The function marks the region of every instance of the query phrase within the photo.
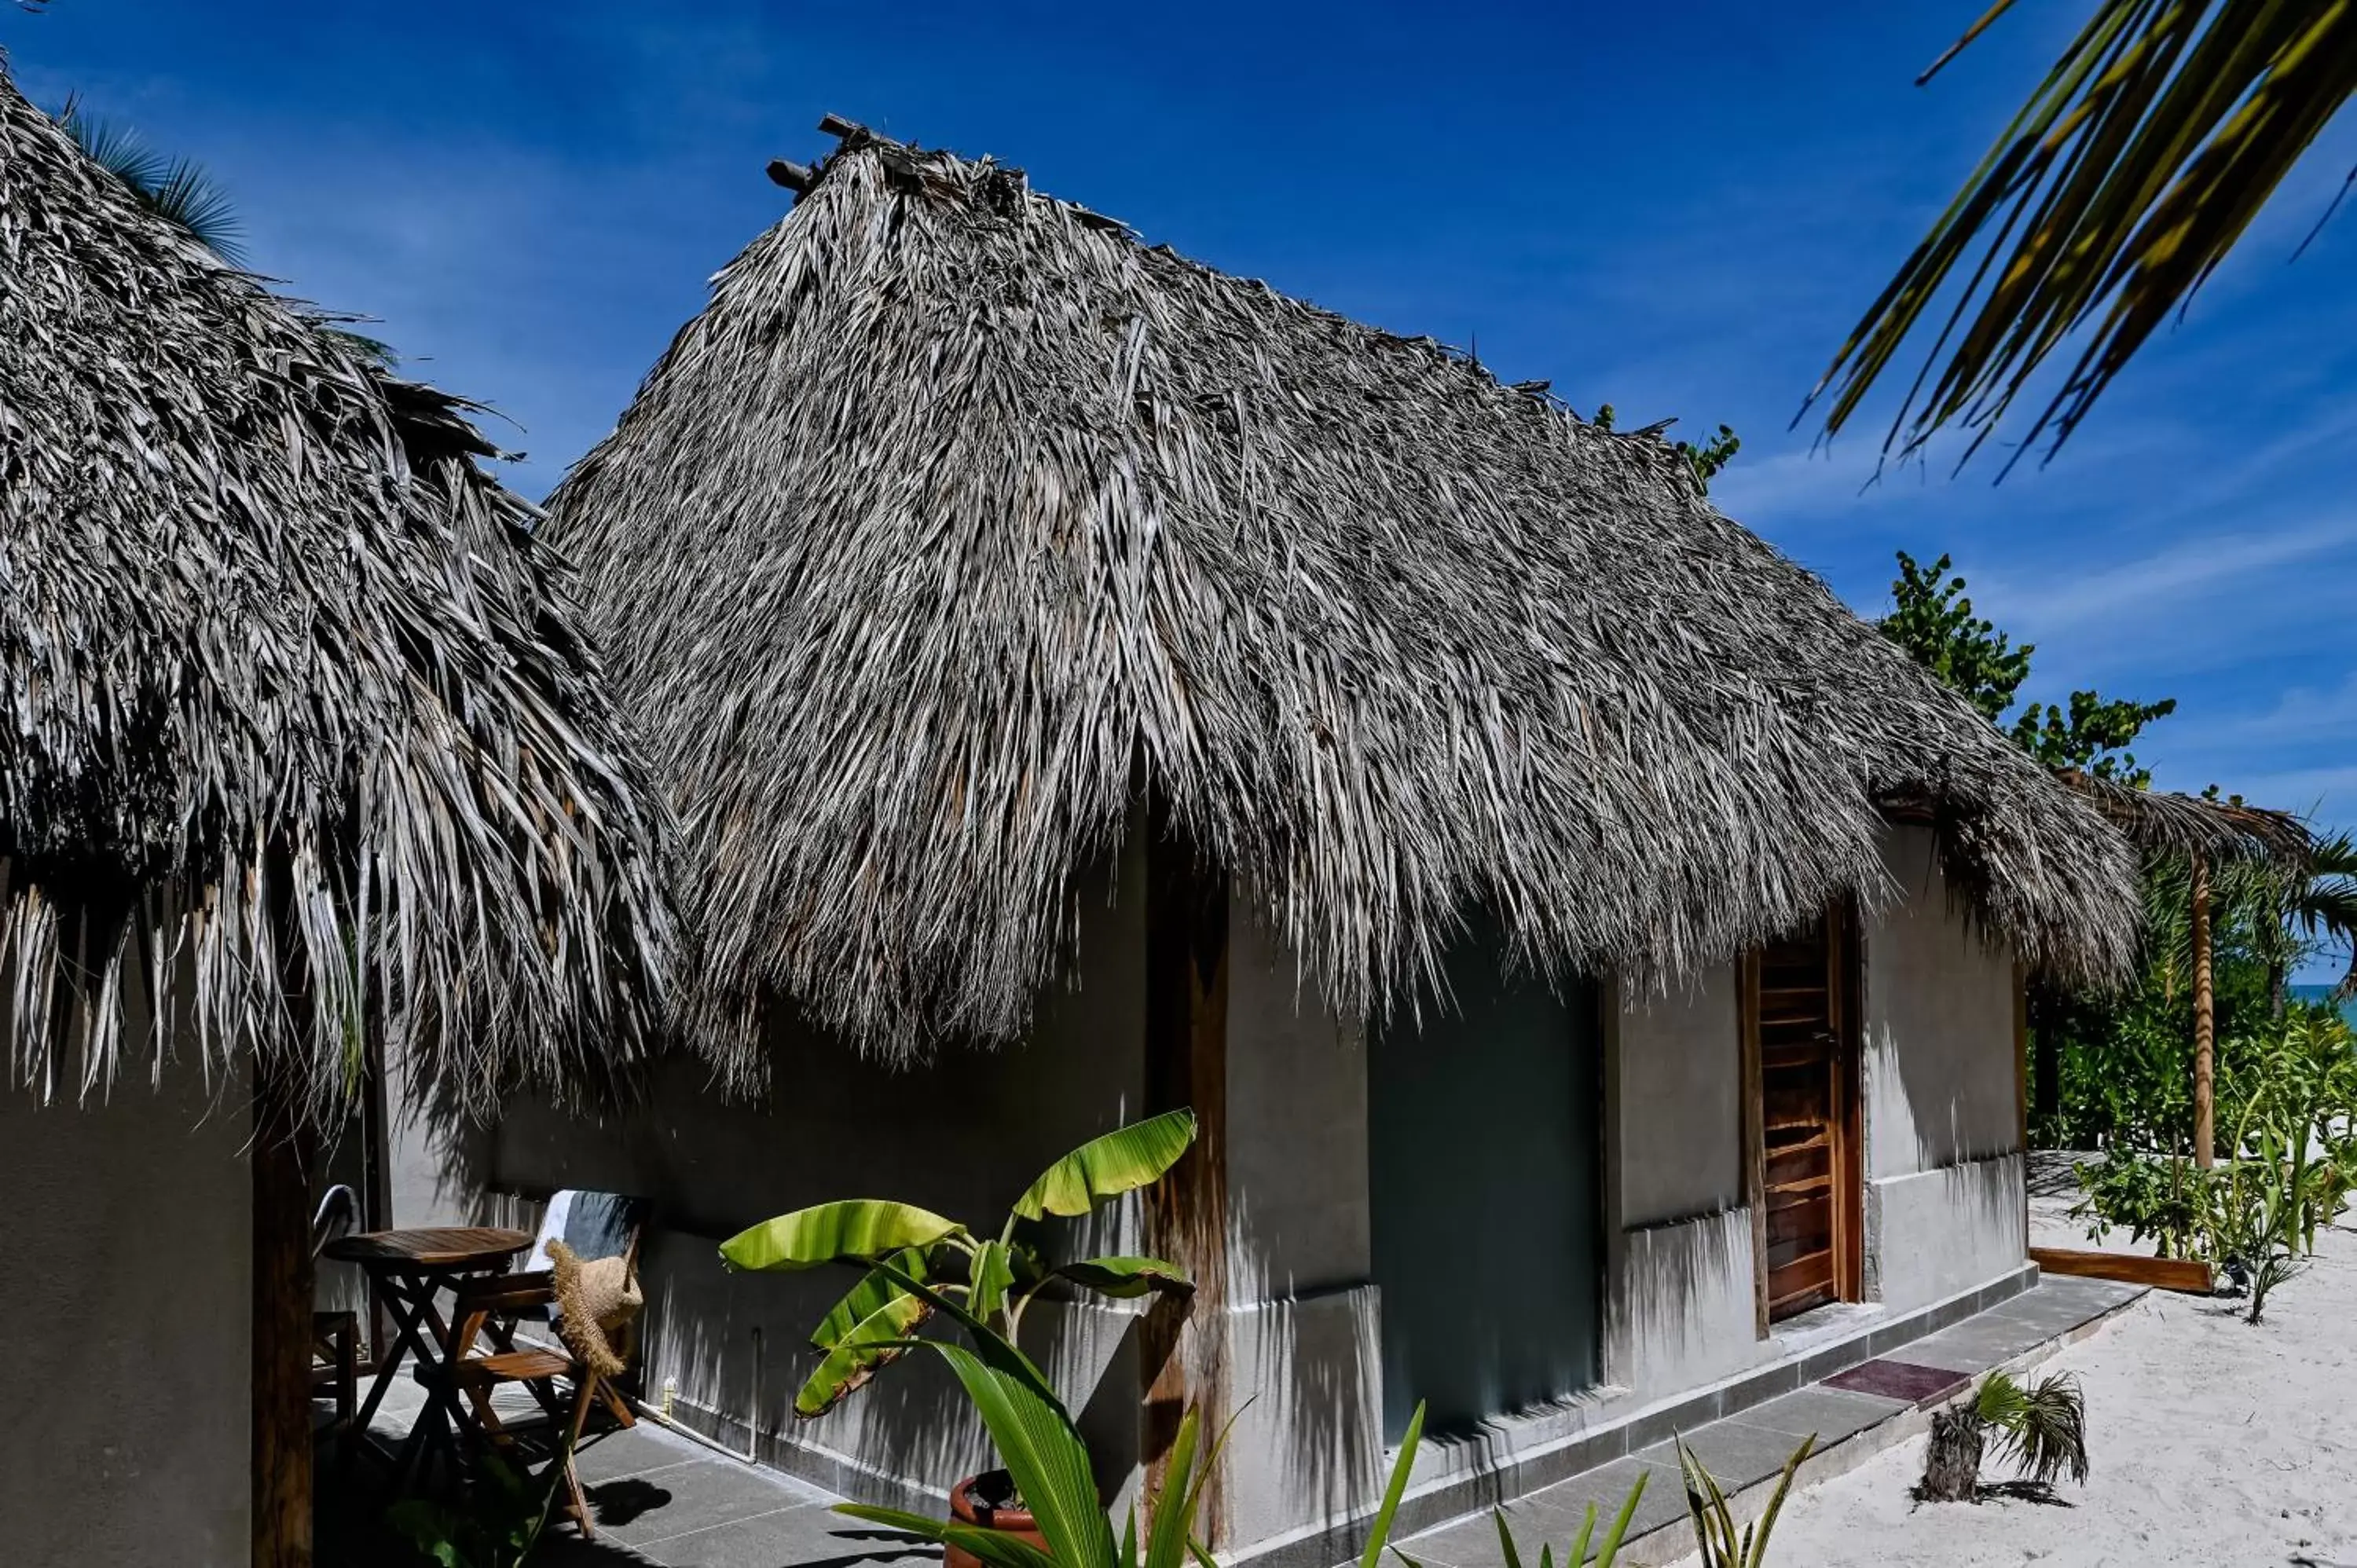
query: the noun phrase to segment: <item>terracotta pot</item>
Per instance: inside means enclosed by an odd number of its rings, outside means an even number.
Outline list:
[[[1049,1549],[1030,1511],[1016,1508],[995,1509],[975,1499],[970,1490],[977,1477],[969,1477],[958,1483],[950,1492],[951,1517],[954,1521],[1012,1536],[1045,1552]],[[944,1546],[945,1568],[985,1568],[980,1561],[953,1543]]]

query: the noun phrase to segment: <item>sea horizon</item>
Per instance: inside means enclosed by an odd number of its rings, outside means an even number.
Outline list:
[[[2334,986],[2329,983],[2298,983],[2289,986],[2290,993],[2300,1000],[2329,1004]],[[2353,1028],[2357,1028],[2357,998],[2351,998],[2340,1003],[2340,1010],[2343,1017],[2349,1021]]]

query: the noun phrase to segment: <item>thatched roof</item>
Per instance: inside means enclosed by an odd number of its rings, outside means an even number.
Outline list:
[[[651,853],[657,817],[577,627],[564,565],[534,535],[538,514],[476,466],[490,450],[452,399],[383,376],[255,283],[155,219],[0,76],[0,1014],[8,1016],[11,1072],[48,1096],[89,1094],[129,1063],[152,1070],[187,1029],[216,1066],[257,1052],[314,1112],[328,1112],[352,1075],[348,1026],[369,1007],[437,1091],[484,1106],[518,1078],[577,1088],[644,1052],[665,1000],[673,923]]]
[[[1605,432],[1430,341],[1395,338],[1142,243],[1118,223],[1031,191],[1020,171],[851,134],[785,219],[728,264],[618,426],[550,499],[554,534],[577,560],[619,688],[686,820],[708,1024],[729,1027],[775,991],[879,1053],[908,1054],[946,1036],[1012,1036],[1068,950],[1080,868],[1123,833],[1143,786],[1160,791],[1193,839],[1242,876],[1340,1005],[1382,1011],[1476,903],[1492,906],[1530,961],[1580,970],[1671,975],[1787,929],[1837,893],[1889,894],[1878,847],[1894,799],[1939,820],[1949,868],[2028,958],[2084,978],[2120,971],[2138,922],[2133,856],[2093,813],[1801,569],[1715,510],[1660,439]]]
[[[2248,805],[2241,801],[2147,789],[2072,768],[2057,770],[2057,777],[2085,798],[2137,848],[2149,854],[2180,856],[2200,855],[2212,861],[2266,861],[2297,872],[2312,860],[2316,843],[2308,827],[2292,813]]]

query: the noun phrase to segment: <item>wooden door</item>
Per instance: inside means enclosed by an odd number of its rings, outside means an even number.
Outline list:
[[[1756,965],[1757,1087],[1760,1141],[1763,1294],[1765,1316],[1772,1323],[1835,1300],[1857,1298],[1858,1283],[1860,1170],[1857,1155],[1857,1072],[1853,1031],[1851,943],[1846,913],[1837,910],[1760,952]]]

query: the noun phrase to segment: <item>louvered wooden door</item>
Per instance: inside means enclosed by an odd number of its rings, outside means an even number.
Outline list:
[[[1850,1032],[1847,920],[1837,913],[1761,951],[1757,961],[1758,1091],[1766,1315],[1772,1322],[1857,1294],[1858,1200],[1857,1073]]]

